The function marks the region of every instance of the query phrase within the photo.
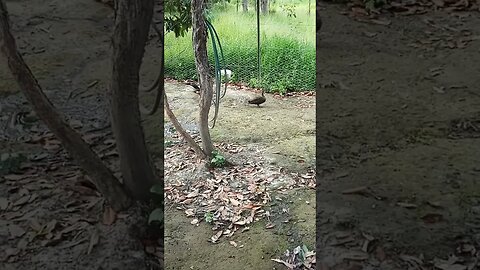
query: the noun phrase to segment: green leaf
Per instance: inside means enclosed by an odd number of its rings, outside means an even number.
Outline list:
[[[159,208],[156,208],[155,210],[150,213],[148,223],[149,224],[154,221],[160,221],[158,222],[163,223],[164,218],[164,214],[163,209]]]

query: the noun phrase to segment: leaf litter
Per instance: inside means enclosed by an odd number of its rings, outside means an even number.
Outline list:
[[[119,215],[109,207],[102,208],[102,198],[96,188],[78,166],[72,163],[66,152],[61,151],[61,146],[51,133],[40,128],[36,131],[32,129],[22,142],[42,147],[28,153],[28,158],[24,161],[18,167],[0,175],[0,184],[5,186],[7,193],[0,193],[0,220],[5,221],[5,225],[8,241],[2,244],[2,249],[0,253],[0,262],[5,262],[11,264],[16,268],[21,269],[23,264],[29,262],[22,259],[27,252],[33,258],[52,252],[47,249],[57,247],[62,249],[61,256],[74,253],[78,256],[82,256],[94,253],[102,253],[94,256],[104,256],[115,249],[115,245],[125,245],[125,240],[132,241],[125,238],[125,220],[136,222],[133,213]],[[84,138],[88,140],[95,151],[100,154],[110,151],[115,145],[111,132],[94,132],[84,134]],[[107,155],[104,159],[108,166],[114,169],[119,167],[115,156]],[[111,237],[101,242],[101,235],[106,233],[107,229],[109,234],[121,232],[121,237]],[[86,260],[80,263],[84,266],[94,262]],[[82,121],[73,121],[77,127],[81,127]],[[100,246],[107,247],[97,251],[96,247]],[[60,147],[43,147],[55,145]],[[59,262],[65,265],[69,262]],[[2,237],[4,232],[0,231]],[[100,225],[100,229],[95,228]]]
[[[270,165],[263,156],[263,149],[257,146],[249,146],[231,143],[223,143],[215,145],[220,151],[234,165],[209,170],[208,174],[197,177],[195,169],[199,164],[195,159],[185,142],[176,134],[169,134],[172,145],[165,149],[165,193],[166,203],[184,212],[187,217],[191,218],[191,224],[195,226],[202,222],[210,223],[214,232],[208,241],[215,244],[221,241],[227,241],[235,247],[235,242],[229,240],[236,232],[248,230],[249,225],[260,220],[267,219],[265,229],[272,229],[276,225],[268,221],[270,214],[265,208],[275,196],[297,188],[315,188],[315,174],[313,170],[306,173],[291,173],[282,168]],[[309,269],[314,262],[311,258],[315,254],[307,253],[308,258],[303,261],[305,269]],[[295,256],[287,260],[287,265],[295,261],[298,256],[305,256],[304,252],[297,251],[288,254]],[[193,137],[198,141],[198,137],[194,133]]]

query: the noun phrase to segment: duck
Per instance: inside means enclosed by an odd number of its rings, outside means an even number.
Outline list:
[[[185,83],[185,84],[190,86],[194,88],[194,93],[199,94],[200,94],[200,87],[197,82],[192,82],[188,81],[186,82]]]
[[[263,90],[261,96],[259,96],[255,97],[250,100],[248,100],[249,105],[250,104],[254,104],[258,106],[256,107],[259,107],[259,105],[264,103],[266,101],[266,97],[264,96],[264,92]]]

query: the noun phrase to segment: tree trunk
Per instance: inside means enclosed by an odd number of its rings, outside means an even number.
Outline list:
[[[22,91],[38,116],[47,126],[60,140],[65,148],[88,175],[113,208],[118,211],[126,208],[131,205],[131,200],[111,171],[105,166],[101,160],[82,139],[80,135],[69,126],[55,109],[53,105],[44,94],[40,86],[29,68],[17,50],[15,40],[10,31],[8,13],[4,1],[0,0],[0,48],[2,53],[8,61],[9,68]]]
[[[205,159],[206,157],[205,153],[203,151],[190,135],[183,128],[177,119],[170,107],[168,103],[168,101],[165,91],[164,94],[164,99],[163,97],[164,102],[165,110],[170,120],[177,131],[187,142],[197,155],[200,159]]]
[[[248,0],[242,0],[242,4],[243,12],[248,12]]]
[[[115,24],[112,42],[113,48],[113,63],[112,80],[110,90],[110,105],[113,131],[116,139],[120,158],[120,167],[124,183],[135,199],[145,201],[153,197],[150,188],[161,181],[155,174],[155,170],[146,147],[139,108],[139,72],[144,53],[144,49],[147,39],[150,25],[152,21],[154,0],[117,0],[115,4]],[[159,128],[163,128],[162,124]]]
[[[203,152],[209,157],[211,156],[214,149],[209,130],[208,122],[208,118],[213,96],[213,81],[210,74],[210,70],[208,62],[206,27],[203,14],[204,8],[204,0],[192,0],[192,15],[193,37],[193,41],[195,57],[195,61],[198,75],[199,75],[200,96],[200,114],[199,125],[200,135],[202,140]]]
[[[260,0],[261,10],[262,14],[267,14],[268,12],[268,0]]]

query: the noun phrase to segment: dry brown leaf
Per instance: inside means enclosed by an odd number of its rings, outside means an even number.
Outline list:
[[[414,256],[406,255],[402,254],[404,255],[400,255],[400,259],[402,259],[404,261],[409,263],[414,266],[419,266],[423,265],[423,261],[421,259]]]
[[[187,216],[188,217],[194,216],[195,211],[193,210],[195,209],[188,209],[184,211],[186,212],[185,213]]]
[[[342,258],[348,260],[361,261],[366,260],[370,257],[369,256],[367,253],[360,251],[349,251],[342,254]]]
[[[369,21],[375,24],[386,26],[390,25],[391,23],[391,21],[389,20],[381,19],[383,20],[377,19],[372,19]]]
[[[242,204],[238,201],[232,198],[230,198],[230,202],[233,206],[237,207],[241,205]]]
[[[408,203],[398,202],[396,205],[401,207],[409,209],[413,209],[418,207],[417,205],[412,203]]]
[[[266,224],[265,228],[268,229],[274,228],[275,226],[275,224],[271,223],[267,223],[269,224]]]
[[[106,225],[111,225],[115,222],[116,218],[116,213],[110,206],[106,206],[103,213],[103,224]]]
[[[0,197],[0,210],[6,210],[8,208],[9,204],[9,203],[8,199],[4,197]]]
[[[211,241],[212,243],[216,243],[222,235],[223,233],[222,229],[221,231],[217,232],[216,234],[211,237]]]
[[[428,201],[427,204],[435,208],[443,208],[443,206],[438,202],[436,202]]]
[[[443,221],[443,215],[438,213],[428,213],[421,217],[421,218],[425,223],[430,224],[437,223]]]
[[[290,270],[295,268],[295,265],[289,263],[285,261],[278,259],[270,259],[273,261],[280,263],[284,265],[289,269],[290,269]]]
[[[348,195],[349,194],[364,194],[367,190],[368,188],[365,186],[359,186],[361,187],[357,187],[349,189],[342,191],[342,194]]]
[[[65,248],[70,248],[78,245],[83,243],[87,241],[87,240],[88,239],[84,238],[73,242],[71,242],[68,244],[62,247]]]
[[[2,177],[5,179],[11,181],[15,181],[27,178],[28,177],[32,177],[32,175],[27,175],[21,174],[23,175],[15,174],[9,174],[11,175],[6,175]]]
[[[24,196],[19,199],[12,204],[15,206],[20,206],[25,204],[29,201],[31,197],[30,195],[25,195],[27,196]]]
[[[440,7],[444,7],[445,5],[444,1],[442,0],[432,0],[432,2],[436,5],[434,6]]]
[[[193,198],[198,196],[199,194],[198,190],[194,191],[186,195],[186,198]]]
[[[43,230],[44,233],[52,233],[55,228],[56,228],[57,222],[54,218],[53,220],[52,220],[46,224]]]
[[[440,87],[434,86],[433,89],[435,91],[442,94],[445,93],[445,87],[443,86]]]
[[[381,262],[385,260],[386,259],[386,255],[384,250],[381,246],[377,246],[377,248],[375,250],[375,257]]]
[[[87,254],[90,254],[93,249],[99,242],[99,234],[97,230],[95,229],[92,233],[90,237],[89,248],[88,246]]]

